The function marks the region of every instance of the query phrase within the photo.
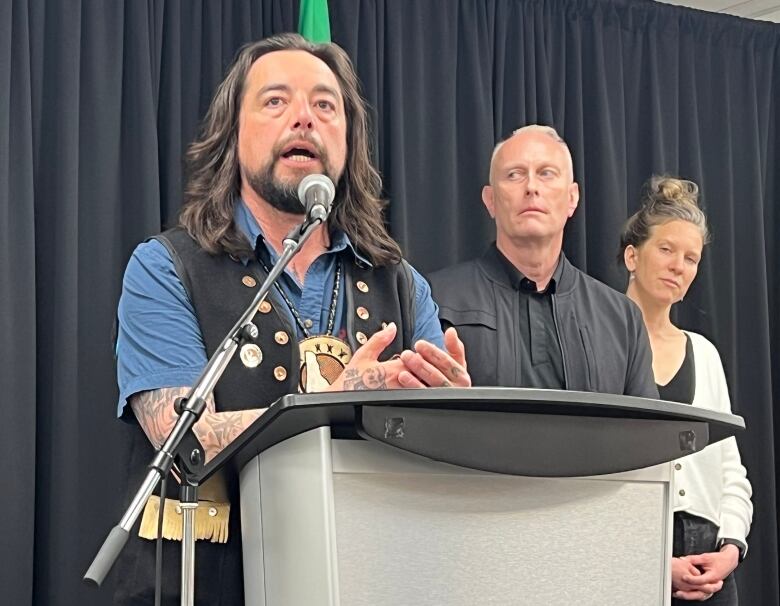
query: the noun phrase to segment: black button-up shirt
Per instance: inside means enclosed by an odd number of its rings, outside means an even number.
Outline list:
[[[496,247],[496,253],[508,275],[511,285],[517,293],[519,311],[516,324],[520,339],[520,355],[517,361],[520,367],[520,386],[536,388],[565,389],[565,384],[561,347],[558,338],[553,311],[553,296],[563,271],[563,264],[559,261],[549,283],[544,291],[538,292],[536,283],[523,275]]]

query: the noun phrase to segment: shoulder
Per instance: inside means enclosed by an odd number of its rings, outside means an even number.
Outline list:
[[[688,330],[683,330],[684,333],[691,339],[692,345],[696,348],[704,350],[713,351],[717,351],[713,343],[704,336],[696,332]]]
[[[481,259],[475,259],[447,267],[430,273],[427,277],[431,287],[431,294],[441,310],[455,309],[493,308],[488,304],[492,299],[494,290],[488,287],[490,282],[480,265]]]
[[[623,311],[625,315],[633,317],[641,317],[641,313],[637,305],[626,296],[625,294],[614,289],[608,285],[569,264],[568,269],[575,272],[573,282],[574,286],[573,290],[580,295],[589,297],[593,302],[605,307],[605,311],[612,310],[612,311],[619,310]]]
[[[430,273],[427,277],[433,288],[439,285],[445,284],[453,280],[456,280],[479,274],[478,265],[478,259],[473,259],[468,261],[446,267]]]
[[[715,345],[709,340],[701,334],[691,331],[685,330],[684,332],[687,334],[691,341],[694,352],[694,356],[698,358],[701,363],[708,363],[721,365],[720,355]]]
[[[172,258],[167,248],[163,243],[156,239],[150,239],[139,244],[133,252],[127,266],[125,273],[125,281],[131,281],[135,278],[148,274],[161,275],[159,276],[169,275],[173,270],[173,263]]]

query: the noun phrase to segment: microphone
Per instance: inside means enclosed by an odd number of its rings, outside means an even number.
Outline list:
[[[315,222],[321,223],[326,220],[331,209],[332,203],[335,197],[335,187],[332,181],[326,176],[322,174],[309,174],[301,180],[297,190],[298,197],[305,209],[306,217],[306,222]]]

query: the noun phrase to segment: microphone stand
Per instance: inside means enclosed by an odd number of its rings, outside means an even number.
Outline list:
[[[166,477],[175,461],[177,469],[181,472],[182,550],[181,606],[194,606],[194,572],[195,562],[194,539],[194,513],[197,506],[197,493],[199,474],[205,464],[205,451],[191,429],[206,409],[206,402],[236,351],[246,341],[257,337],[258,329],[251,321],[268,292],[302,245],[316,228],[327,219],[328,208],[316,203],[309,211],[304,222],[292,230],[283,241],[283,250],[253,300],[216,350],[186,398],[177,403],[178,420],[151,463],[149,471],[118,525],[113,527],[84,576],[84,580],[99,587],[127,542],[131,530],[146,503],[161,479]]]

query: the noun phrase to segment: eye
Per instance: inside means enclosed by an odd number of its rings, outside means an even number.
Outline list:
[[[271,97],[265,101],[265,106],[274,108],[279,107],[284,103],[284,98],[276,96],[275,97]]]
[[[694,266],[698,265],[699,259],[698,259],[694,257],[687,256],[686,258],[685,256],[685,261],[690,265]]]
[[[507,175],[510,180],[516,180],[524,178],[524,174],[521,170],[517,169],[513,169],[509,171]]]
[[[550,168],[544,168],[539,173],[541,177],[548,178],[553,178],[557,175],[556,171]]]
[[[321,110],[330,112],[336,110],[336,106],[332,101],[326,100],[319,100],[315,102],[315,107]]]
[[[661,245],[659,248],[660,251],[667,254],[672,252],[670,247],[666,245]]]

